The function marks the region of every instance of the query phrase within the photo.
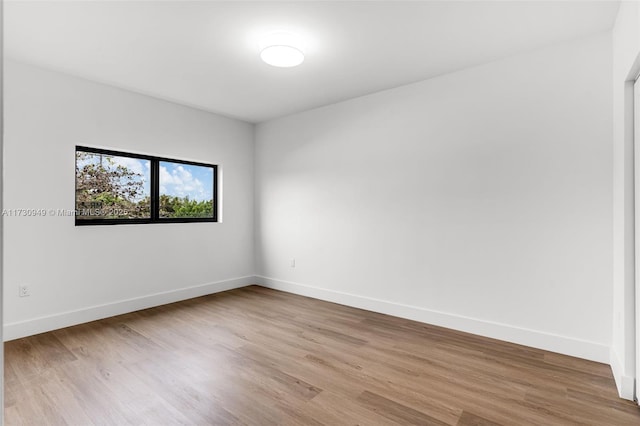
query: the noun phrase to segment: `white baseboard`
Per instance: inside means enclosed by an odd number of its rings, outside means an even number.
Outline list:
[[[634,381],[632,377],[625,376],[618,357],[608,346],[597,343],[549,333],[437,311],[415,306],[402,304],[291,282],[260,276],[246,276],[120,301],[22,321],[4,324],[3,339],[7,341],[40,333],[157,306],[255,284],[265,287],[367,310],[435,325],[577,357],[611,365],[621,398],[633,399]]]
[[[400,304],[372,298],[291,282],[260,276],[255,276],[255,283],[264,287],[283,291],[349,306],[453,329],[474,334],[519,344],[603,363],[609,363],[609,347],[599,343],[493,322],[437,311],[415,306]]]
[[[634,399],[634,378],[625,374],[625,371],[623,365],[617,352],[612,348],[610,352],[610,364],[617,388],[620,397],[625,399],[632,400]]]
[[[255,276],[246,276],[174,290],[154,294],[90,307],[22,321],[4,324],[3,331],[3,340],[7,341],[36,334],[96,320],[132,312],[139,310],[224,291],[247,286],[254,284]]]

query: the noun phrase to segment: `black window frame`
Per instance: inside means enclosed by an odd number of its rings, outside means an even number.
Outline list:
[[[79,151],[98,154],[126,157],[150,161],[150,218],[142,218],[78,219],[77,215],[75,218],[75,226],[112,225],[146,224],[169,223],[205,223],[218,222],[218,166],[213,164],[147,155],[121,151],[76,145],[74,155]],[[159,215],[160,208],[159,204],[160,200],[159,168],[160,162],[166,162],[212,168],[213,170],[213,218],[160,218]],[[77,190],[77,177],[74,172],[74,186]],[[76,192],[74,198],[75,208],[77,208]]]

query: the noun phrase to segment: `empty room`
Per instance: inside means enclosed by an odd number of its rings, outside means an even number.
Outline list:
[[[640,2],[630,1],[3,1],[2,14],[1,282],[2,286],[2,418],[5,425],[640,425],[640,286],[635,271],[640,248],[639,202],[640,110]]]

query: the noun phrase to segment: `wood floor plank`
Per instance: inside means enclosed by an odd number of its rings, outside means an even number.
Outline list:
[[[364,391],[357,399],[367,408],[385,417],[403,424],[412,424],[440,426],[447,424],[436,419],[424,413],[418,411],[392,400],[368,391]]]
[[[369,409],[359,402],[356,397],[352,398],[346,398],[342,395],[338,393],[330,391],[326,391],[319,395],[303,407],[304,413],[316,419],[321,420],[326,426],[339,425],[352,425],[393,426],[401,424],[379,414]]]
[[[390,425],[399,424],[481,426],[510,425],[640,425],[640,411],[634,403],[618,398],[609,366],[527,347],[258,287],[251,286],[16,340],[5,343],[5,425],[13,425],[284,425]]]
[[[464,411],[461,416],[456,426],[503,426],[499,424],[486,419],[466,411]]]

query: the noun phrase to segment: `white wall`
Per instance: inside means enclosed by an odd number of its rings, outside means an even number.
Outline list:
[[[418,83],[260,124],[256,130],[256,218],[257,270],[264,285],[606,362],[611,341],[612,291],[612,140],[611,37],[609,33],[525,54]],[[296,258],[296,268],[290,268],[290,258]]]
[[[5,217],[4,310],[5,338],[9,339],[67,325],[251,283],[253,274],[253,125],[22,64],[7,62],[5,74],[5,169],[4,208],[74,209],[74,149],[76,144],[221,164],[224,176],[223,223],[160,224],[74,227],[74,217]],[[19,284],[31,285],[32,296],[18,298]]]
[[[614,262],[613,289],[613,328],[610,360],[620,395],[625,398],[632,399],[634,392],[635,363],[634,288],[634,206],[633,97],[633,84],[627,81],[634,76],[634,63],[640,52],[640,9],[637,2],[622,2],[612,34],[613,56],[613,156],[613,228],[614,232],[613,257]],[[639,67],[635,66],[636,73]]]
[[[2,198],[3,190],[3,144],[4,146],[3,137],[4,133],[3,128],[3,120],[4,116],[3,111],[3,84],[4,44],[4,36],[2,31],[0,31],[0,211],[2,210],[3,202]],[[3,233],[3,224],[4,220],[0,215],[0,290],[3,286],[3,241],[2,237]],[[4,368],[0,373],[0,401],[4,401]],[[0,22],[4,22],[4,3],[0,1]],[[4,345],[0,345],[0,365],[4,365]],[[2,296],[0,291],[0,318],[3,318],[3,309]],[[4,420],[4,404],[0,405],[0,418]],[[0,342],[3,342],[3,330],[0,326]]]

